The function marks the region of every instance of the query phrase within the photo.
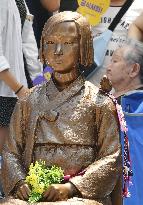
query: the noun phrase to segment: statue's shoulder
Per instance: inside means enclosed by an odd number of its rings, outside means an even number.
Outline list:
[[[54,93],[58,91],[57,90],[52,80],[51,78],[51,80],[42,84],[38,85],[33,88],[32,89],[31,94],[29,96],[28,100],[34,110],[35,110],[36,107],[37,109],[37,110],[41,111],[41,110],[45,109],[54,97],[56,94]]]
[[[30,93],[32,93],[28,96],[31,97],[38,98],[38,97],[44,93],[45,93],[46,89],[47,83],[42,83],[44,84],[37,85],[34,87],[30,89]]]
[[[84,83],[85,87],[85,92],[88,93],[92,94],[93,95],[97,95],[98,91],[99,93],[99,88],[89,81],[85,81],[85,85]]]
[[[46,83],[38,85],[35,86],[30,89],[29,88],[29,93],[20,99],[19,98],[18,103],[22,106],[27,104],[27,106],[34,106],[38,103],[39,99],[43,99],[43,101],[45,96],[46,90]]]
[[[98,94],[97,103],[97,105],[99,101],[101,106],[106,112],[106,110],[110,110],[112,112],[116,112],[116,105],[115,101],[116,101],[114,97],[111,93],[112,89],[112,85],[109,79],[105,76],[104,75],[100,82],[100,86]]]

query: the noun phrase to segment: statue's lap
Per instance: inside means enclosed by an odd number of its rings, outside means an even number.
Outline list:
[[[103,205],[100,203],[96,202],[92,200],[82,199],[72,198],[74,199],[69,199],[68,201],[52,202],[45,202],[35,203],[35,205]],[[30,203],[20,200],[16,199],[14,199],[8,198],[10,199],[5,199],[0,201],[0,204],[3,205],[29,205]]]

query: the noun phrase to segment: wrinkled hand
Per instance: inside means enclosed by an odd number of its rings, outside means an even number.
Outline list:
[[[18,198],[22,200],[28,200],[30,193],[30,189],[28,185],[26,184],[21,185],[17,190],[17,194],[16,192],[17,198]]]
[[[21,99],[28,95],[30,93],[30,89],[29,89],[25,87],[23,87],[17,94],[18,98]]]
[[[71,197],[73,196],[73,185],[71,183],[67,183],[65,184],[54,184],[49,187],[45,192],[43,198],[44,196],[44,201],[54,202],[55,201],[59,201],[66,200]]]

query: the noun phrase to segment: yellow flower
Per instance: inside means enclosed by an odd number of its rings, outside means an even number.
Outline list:
[[[63,171],[61,168],[54,166],[50,169],[46,167],[46,165],[45,161],[39,161],[41,162],[36,161],[34,166],[32,162],[29,169],[28,176],[27,176],[25,181],[31,186],[31,193],[29,197],[29,201],[31,202],[32,200],[32,204],[34,202],[40,201],[39,200],[42,196],[42,195],[49,185],[53,183],[60,183],[63,177]]]
[[[33,192],[41,194],[44,192],[44,187],[45,189],[44,183],[41,183],[33,187]]]
[[[26,177],[26,182],[30,184],[31,186],[35,186],[33,185],[38,184],[39,180],[38,176],[35,175],[37,174],[31,174],[31,175]]]

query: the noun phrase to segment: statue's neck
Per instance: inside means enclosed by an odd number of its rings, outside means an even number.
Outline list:
[[[61,91],[67,87],[74,81],[78,78],[79,74],[79,72],[77,68],[73,68],[73,69],[66,73],[62,74],[63,73],[54,72],[53,76],[53,80],[55,84],[59,91]]]

